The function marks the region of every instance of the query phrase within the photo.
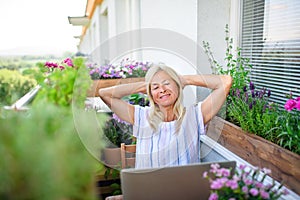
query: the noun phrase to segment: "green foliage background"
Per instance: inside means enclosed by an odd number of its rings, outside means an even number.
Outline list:
[[[0,199],[47,199],[51,200],[56,199],[96,199],[94,183],[95,173],[99,164],[86,150],[82,144],[74,127],[72,114],[68,108],[64,108],[49,104],[48,105],[34,107],[29,111],[25,113],[12,112],[4,114],[5,118],[1,118],[0,125],[1,132],[0,137]]]
[[[24,95],[37,84],[36,80],[26,76],[22,75],[19,71],[4,69],[0,69],[0,102],[4,105],[10,105],[16,101],[18,99]]]
[[[74,63],[77,67],[69,71],[60,71],[59,76],[56,73],[46,76],[52,80],[51,84],[43,84],[39,96],[27,111],[13,111],[0,109],[0,183],[0,199],[36,200],[71,199],[98,199],[96,188],[96,175],[98,171],[103,169],[103,165],[96,159],[100,157],[101,148],[105,145],[101,142],[102,130],[96,126],[102,126],[104,119],[91,112],[85,112],[84,107],[84,103],[86,96],[86,92],[89,87],[90,79],[85,67],[83,58],[74,58]],[[43,82],[43,71],[33,75],[38,78],[39,82]],[[66,84],[65,88],[58,87]],[[76,109],[76,116],[74,116],[74,109]],[[96,125],[95,120],[101,122]],[[91,148],[85,145],[90,144]],[[56,98],[51,98],[53,94]]]

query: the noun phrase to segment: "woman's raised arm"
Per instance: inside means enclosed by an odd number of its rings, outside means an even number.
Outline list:
[[[121,98],[128,95],[138,93],[146,93],[146,83],[144,82],[137,82],[135,83],[123,84],[105,88],[99,89],[99,94],[101,98],[110,109],[123,120],[131,124],[135,123],[134,122],[134,106],[122,100]]]
[[[226,98],[230,90],[232,83],[232,77],[228,75],[185,75],[181,77],[181,80],[183,87],[187,85],[192,85],[204,87],[211,89],[212,89],[212,92],[206,98],[203,102],[201,106],[202,113],[204,122],[204,124],[208,123],[219,111],[226,100]]]

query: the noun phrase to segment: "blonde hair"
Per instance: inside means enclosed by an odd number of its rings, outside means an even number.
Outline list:
[[[176,134],[179,130],[185,113],[185,109],[182,103],[183,103],[183,91],[179,75],[178,74],[175,70],[164,64],[161,63],[157,64],[152,64],[152,65],[149,69],[145,77],[145,80],[147,84],[147,93],[149,98],[150,104],[150,113],[148,117],[148,120],[151,128],[157,131],[158,127],[158,126],[164,119],[164,115],[160,110],[157,104],[156,105],[151,94],[151,82],[154,75],[160,71],[163,71],[169,75],[175,82],[178,88],[178,96],[174,104],[173,111],[177,120],[176,123]]]

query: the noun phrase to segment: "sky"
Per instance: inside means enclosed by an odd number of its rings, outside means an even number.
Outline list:
[[[0,55],[30,55],[53,54],[60,54],[67,51],[77,52],[77,45],[80,40],[73,37],[81,34],[82,27],[69,24],[68,16],[84,16],[87,0],[0,0]]]

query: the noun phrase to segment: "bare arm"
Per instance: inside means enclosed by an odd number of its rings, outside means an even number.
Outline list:
[[[132,83],[119,85],[106,88],[103,88],[99,90],[99,94],[101,98],[111,110],[123,120],[131,124],[135,123],[134,122],[134,106],[122,100],[121,98],[128,95],[136,93],[146,93],[146,83],[144,82],[135,82],[137,83]]]
[[[204,124],[208,123],[218,112],[221,108],[224,103],[229,92],[232,84],[232,77],[228,75],[185,75],[181,77],[181,82],[182,80],[183,87],[187,85],[192,85],[204,87],[211,89],[212,89],[212,91],[209,95],[203,102],[201,106],[201,108],[203,116]]]

